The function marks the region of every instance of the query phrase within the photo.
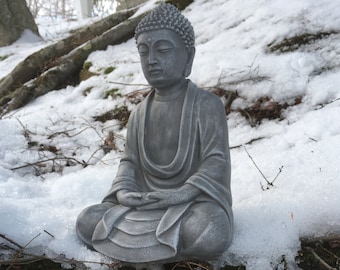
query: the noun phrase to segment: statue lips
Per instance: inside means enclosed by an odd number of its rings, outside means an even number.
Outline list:
[[[152,77],[155,77],[161,74],[162,72],[162,70],[160,69],[151,69],[150,68],[149,73]]]

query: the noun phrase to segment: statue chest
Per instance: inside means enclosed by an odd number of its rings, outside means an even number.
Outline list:
[[[182,100],[173,100],[175,101],[163,102],[151,101],[148,109],[145,130],[145,147],[150,158],[156,163],[162,165],[169,164],[174,158],[177,152],[179,140],[179,133],[181,125],[182,108],[183,104]]]

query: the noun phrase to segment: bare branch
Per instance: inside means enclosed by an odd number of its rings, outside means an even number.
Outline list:
[[[24,247],[22,246],[13,240],[2,234],[0,234],[0,237],[12,244],[21,249]]]
[[[252,157],[247,150],[245,146],[244,147],[244,148],[248,156],[251,160],[257,169],[260,173],[267,183],[268,184],[272,185],[271,184],[270,181],[269,181],[257,165]]]
[[[26,167],[35,166],[42,166],[39,164],[51,161],[59,160],[72,161],[85,167],[89,165],[84,161],[80,161],[76,159],[75,158],[62,156],[63,157],[57,157],[49,158],[32,163],[27,163],[23,165],[11,168],[9,169],[12,170],[16,170],[21,169]]]
[[[274,186],[274,183],[275,181],[281,173],[283,168],[283,166],[282,165],[279,169],[279,171],[272,181],[269,181],[268,179],[263,173],[254,160],[247,150],[244,144],[244,148],[248,156],[251,160],[257,169],[265,180],[267,185],[266,187],[262,185],[262,184],[260,181],[261,189],[264,191],[269,189]]]
[[[332,270],[336,270],[336,268],[334,268],[327,264],[315,251],[315,250],[310,247],[306,247],[306,248],[315,258],[316,259],[327,269]]]

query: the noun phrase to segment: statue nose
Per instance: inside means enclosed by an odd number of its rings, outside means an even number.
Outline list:
[[[150,52],[149,55],[148,61],[149,65],[153,65],[157,63],[157,60],[154,54],[155,53]]]

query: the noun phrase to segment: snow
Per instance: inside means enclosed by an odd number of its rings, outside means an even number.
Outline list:
[[[223,256],[223,261],[237,265],[244,264],[249,269],[271,269],[278,265],[283,254],[294,270],[294,258],[299,250],[301,237],[326,235],[340,232],[340,212],[339,201],[340,179],[340,126],[338,117],[340,113],[340,51],[339,34],[330,35],[292,52],[282,53],[269,53],[267,45],[273,42],[277,43],[298,34],[339,31],[340,19],[340,3],[336,1],[250,0],[243,1],[231,0],[197,0],[183,12],[193,24],[196,34],[196,56],[191,79],[201,87],[219,86],[237,92],[239,96],[233,103],[233,109],[246,107],[260,97],[269,96],[276,102],[292,104],[297,96],[302,98],[302,103],[285,108],[282,120],[265,120],[255,127],[251,127],[246,119],[235,111],[228,115],[232,165],[232,181],[233,207],[235,218],[235,234],[233,244]],[[79,212],[88,205],[99,203],[108,190],[115,175],[123,147],[126,130],[120,128],[116,119],[103,123],[94,121],[94,117],[125,104],[131,109],[135,106],[121,97],[103,99],[106,91],[117,88],[122,95],[146,88],[134,39],[125,43],[92,53],[87,61],[92,63],[90,71],[100,74],[78,84],[46,94],[23,108],[4,116],[0,121],[0,232],[23,245],[32,240],[28,247],[42,248],[47,254],[60,254],[83,261],[109,262],[110,259],[87,249],[77,238],[75,232],[75,220]],[[77,24],[64,21],[49,23],[44,21],[39,24],[39,29],[45,41],[34,38],[29,32],[11,46],[0,48],[0,57],[9,56],[0,62],[0,78],[5,76],[25,57],[67,34]],[[110,131],[115,131],[117,150],[104,154],[101,148]],[[56,157],[52,151],[38,151],[52,146],[56,147],[61,159],[55,162],[33,167],[24,165]],[[270,182],[279,174],[272,187],[264,191],[260,186],[267,187],[266,182],[254,164],[251,157]],[[65,166],[65,158],[73,158],[73,166]],[[106,67],[115,67],[114,72],[103,74]],[[104,269],[98,264],[88,264],[94,269]],[[148,1],[146,9],[152,7],[155,1]],[[256,81],[260,77],[265,79]]]

